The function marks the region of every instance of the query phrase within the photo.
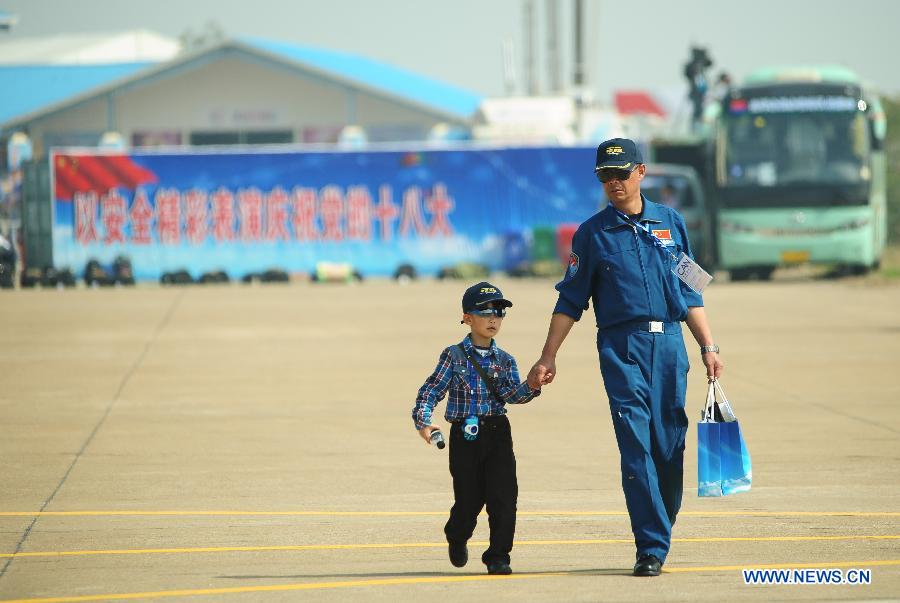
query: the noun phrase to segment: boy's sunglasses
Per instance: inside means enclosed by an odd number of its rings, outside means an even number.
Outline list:
[[[469,314],[482,317],[488,317],[495,316],[501,318],[505,317],[506,313],[506,308],[485,308],[483,309],[474,309],[467,312]]]
[[[600,169],[596,170],[597,177],[601,183],[606,183],[615,180],[623,181],[628,180],[633,172],[633,170],[620,169],[614,168],[608,168],[606,169]]]

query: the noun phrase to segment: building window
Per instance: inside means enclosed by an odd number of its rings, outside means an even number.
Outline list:
[[[190,144],[195,146],[212,145],[262,144],[273,144],[290,143],[294,141],[293,131],[289,130],[267,130],[263,131],[195,131],[190,134]]]
[[[132,133],[132,147],[150,147],[173,146],[178,146],[182,144],[182,135],[180,131],[136,131]]]

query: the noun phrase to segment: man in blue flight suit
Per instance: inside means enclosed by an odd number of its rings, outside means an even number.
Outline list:
[[[580,225],[574,236],[568,269],[562,281],[555,286],[559,293],[542,354],[529,373],[528,382],[534,388],[552,382],[556,374],[556,353],[592,298],[598,330],[597,339],[601,369],[621,458],[622,483],[637,549],[634,576],[658,576],[670,547],[672,527],[681,504],[683,485],[683,455],[688,421],[684,411],[688,362],[680,322],[685,321],[700,347],[708,379],[718,378],[723,368],[707,322],[701,294],[680,279],[672,268],[683,266],[682,252],[691,256],[684,220],[675,210],[653,202],[642,195],[639,188],[646,172],[641,153],[632,140],[616,138],[598,146],[595,171],[611,204]]]

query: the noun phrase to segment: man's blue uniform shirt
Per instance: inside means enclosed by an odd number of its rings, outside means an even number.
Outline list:
[[[674,209],[652,202],[642,195],[643,211],[638,222],[659,234],[665,244],[664,251],[655,245],[648,233],[637,230],[624,219],[611,204],[581,224],[572,239],[572,253],[564,279],[555,286],[560,295],[553,313],[563,313],[578,321],[592,297],[597,325],[600,330],[635,320],[674,322],[685,320],[689,307],[703,306],[702,296],[677,278],[672,270],[682,252],[692,257],[684,220]]]
[[[468,354],[479,360],[486,373],[492,377],[503,404],[496,400],[469,361],[454,345],[445,349],[441,354],[435,370],[427,379],[418,392],[412,415],[417,430],[430,425],[434,407],[449,392],[445,418],[448,422],[463,420],[471,414],[482,416],[496,416],[506,414],[505,404],[519,404],[528,402],[540,394],[540,390],[531,390],[526,382],[520,382],[516,361],[511,355],[500,349],[492,339],[489,353],[483,358],[475,349],[468,334],[462,343]]]

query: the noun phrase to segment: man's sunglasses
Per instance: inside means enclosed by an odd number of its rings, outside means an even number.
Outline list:
[[[601,183],[607,183],[613,180],[625,181],[629,179],[634,170],[630,170],[613,168],[609,168],[605,169],[600,169],[596,170],[597,177]]]
[[[487,318],[488,317],[495,316],[501,318],[505,317],[506,313],[506,308],[485,308],[483,309],[473,309],[466,313],[473,315]]]

